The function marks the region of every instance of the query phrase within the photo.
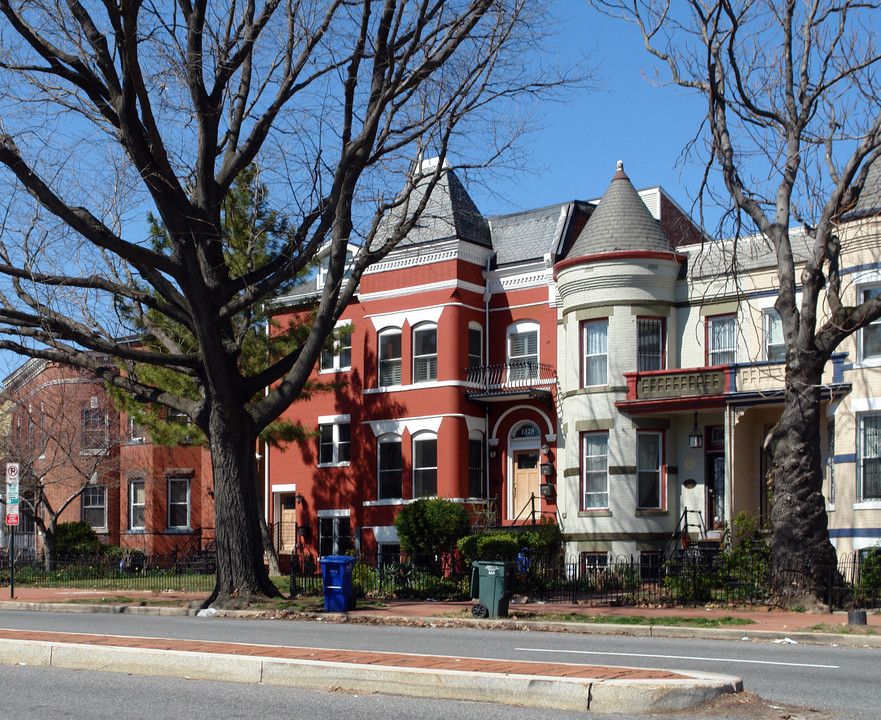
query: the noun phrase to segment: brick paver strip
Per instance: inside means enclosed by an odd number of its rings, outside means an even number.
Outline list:
[[[524,661],[501,661],[497,660],[382,652],[240,644],[223,642],[49,632],[0,629],[0,639],[25,640],[103,646],[182,651],[328,662],[376,665],[380,666],[521,675],[529,675],[607,680],[681,680],[689,678],[680,674],[660,670]]]

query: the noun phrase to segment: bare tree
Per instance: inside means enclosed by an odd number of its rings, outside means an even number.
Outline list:
[[[823,495],[820,433],[822,372],[833,351],[850,335],[881,315],[879,298],[847,303],[841,272],[841,226],[856,205],[872,164],[881,154],[881,104],[879,100],[878,3],[870,1],[774,0],[591,0],[595,8],[637,24],[649,52],[662,63],[657,78],[705,96],[708,110],[692,148],[707,167],[700,199],[709,199],[714,168],[720,173],[731,209],[721,233],[761,232],[776,253],[779,292],[775,305],[782,322],[786,348],[784,411],[765,442],[770,454],[772,560],[777,567],[818,568],[803,588],[778,587],[782,595],[799,604],[807,597],[822,598],[826,575],[818,566],[835,564],[835,552],[830,543]],[[800,225],[807,239],[807,258],[794,253],[790,232],[793,225]]]
[[[531,108],[520,108],[513,100],[536,101],[564,80],[555,69],[534,61],[544,29],[537,0],[276,0],[97,3],[0,0],[4,20],[0,73],[2,113],[0,153],[7,204],[0,250],[0,272],[7,278],[0,291],[0,348],[84,367],[144,401],[160,403],[189,417],[209,438],[215,487],[218,573],[212,603],[237,602],[278,592],[265,575],[258,519],[254,439],[300,394],[337,317],[350,299],[365,268],[383,257],[418,223],[429,193],[410,194],[416,185],[431,189],[443,171],[443,162],[427,166],[412,159],[433,154],[445,160],[452,145],[471,168],[505,156]],[[236,321],[309,266],[320,248],[328,260],[327,279],[311,328],[291,350],[256,367],[242,362],[242,342],[248,328]],[[239,174],[256,161],[282,205],[291,225],[284,242],[258,262],[232,265],[221,227],[222,204]],[[151,247],[134,222],[147,208],[161,220],[169,236],[166,248]],[[150,384],[136,369],[145,365],[169,367],[182,378],[178,392]],[[118,343],[131,316],[139,317],[141,343]],[[121,372],[102,367],[86,349],[120,358]],[[349,242],[360,248],[353,260],[346,259]],[[380,222],[395,207],[394,222]]]
[[[3,398],[5,406],[3,422],[7,431],[0,441],[0,451],[7,460],[20,464],[20,503],[25,513],[32,518],[42,540],[45,568],[52,571],[56,560],[56,532],[60,517],[85,495],[89,501],[77,519],[108,526],[110,506],[109,492],[119,487],[119,448],[126,439],[120,423],[120,415],[104,392],[103,383],[88,372],[42,363],[34,376],[25,376],[5,389]],[[21,370],[28,374],[32,367],[26,364]]]

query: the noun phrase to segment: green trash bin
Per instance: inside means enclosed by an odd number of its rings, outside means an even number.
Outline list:
[[[475,561],[472,565],[471,588],[471,598],[477,598],[478,602],[472,606],[472,615],[477,618],[498,617],[506,617],[508,613],[508,608],[513,592],[515,572],[515,563],[507,561]]]

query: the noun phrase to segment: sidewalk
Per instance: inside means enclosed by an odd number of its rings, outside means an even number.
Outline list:
[[[818,635],[826,635],[831,642],[840,642],[842,638],[858,638],[881,647],[881,611],[867,611],[867,627],[878,635],[859,635],[859,628],[849,626],[846,611],[827,614],[782,611],[768,608],[750,609],[715,607],[665,607],[595,606],[567,603],[539,603],[511,604],[509,608],[510,618],[493,621],[474,621],[470,613],[472,602],[416,600],[390,600],[367,608],[359,608],[345,615],[351,618],[450,619],[467,621],[479,626],[493,623],[513,625],[519,622],[535,622],[556,627],[561,625],[582,627],[585,632],[621,632],[646,634],[646,628],[654,628],[654,634],[661,630],[699,631],[701,638],[723,630],[718,636],[725,638],[733,632],[737,637],[808,633],[817,641],[823,641]],[[168,591],[156,594],[150,591],[119,591],[61,588],[16,587],[14,600],[9,600],[9,586],[0,588],[0,608],[21,608],[23,604],[66,604],[68,611],[87,610],[76,605],[88,605],[88,612],[160,611],[164,614],[187,614],[180,604],[196,603],[205,598],[205,594]],[[746,620],[751,623],[727,628],[700,628],[689,626],[678,628],[666,625],[613,625],[590,623],[547,622],[538,616],[583,616],[668,618],[672,617],[714,619],[727,617]],[[816,626],[829,626],[835,633],[819,632]],[[119,604],[120,595],[134,600],[129,603]],[[150,603],[152,607],[139,608],[139,603]],[[850,635],[842,634],[850,630],[855,632]],[[261,611],[242,611],[247,614]]]
[[[740,679],[732,676],[558,663],[507,661],[402,653],[367,652],[168,639],[0,630],[0,662],[82,669],[108,669],[129,673],[258,683],[327,690],[335,687],[353,692],[382,692],[401,695],[496,702],[583,711],[645,713],[677,710],[743,689]],[[822,615],[764,610],[733,610],[718,608],[593,607],[560,603],[511,605],[509,618],[477,620],[470,616],[471,602],[391,601],[386,604],[345,613],[311,613],[305,616],[283,610],[218,611],[220,616],[265,618],[290,616],[331,621],[470,627],[477,629],[523,629],[568,632],[715,638],[881,646],[881,615],[869,612],[868,622],[875,635],[824,633],[815,630],[820,625],[847,627],[847,614]],[[196,607],[205,594],[133,592],[115,594],[105,591],[21,587],[9,601],[7,588],[0,588],[0,609],[175,615],[196,615]],[[729,628],[558,622],[553,616],[590,615],[657,617],[744,618],[754,622]],[[122,595],[133,602],[119,604]]]

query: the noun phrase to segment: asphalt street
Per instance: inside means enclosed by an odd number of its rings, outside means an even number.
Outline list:
[[[361,650],[400,651],[499,659],[530,660],[727,673],[743,677],[745,689],[769,700],[809,706],[855,719],[877,718],[877,685],[881,672],[881,652],[877,649],[781,643],[660,638],[512,631],[340,624],[317,621],[304,622],[181,617],[130,616],[11,611],[0,611],[0,626],[7,628],[101,633],[145,637],[162,637]]]

